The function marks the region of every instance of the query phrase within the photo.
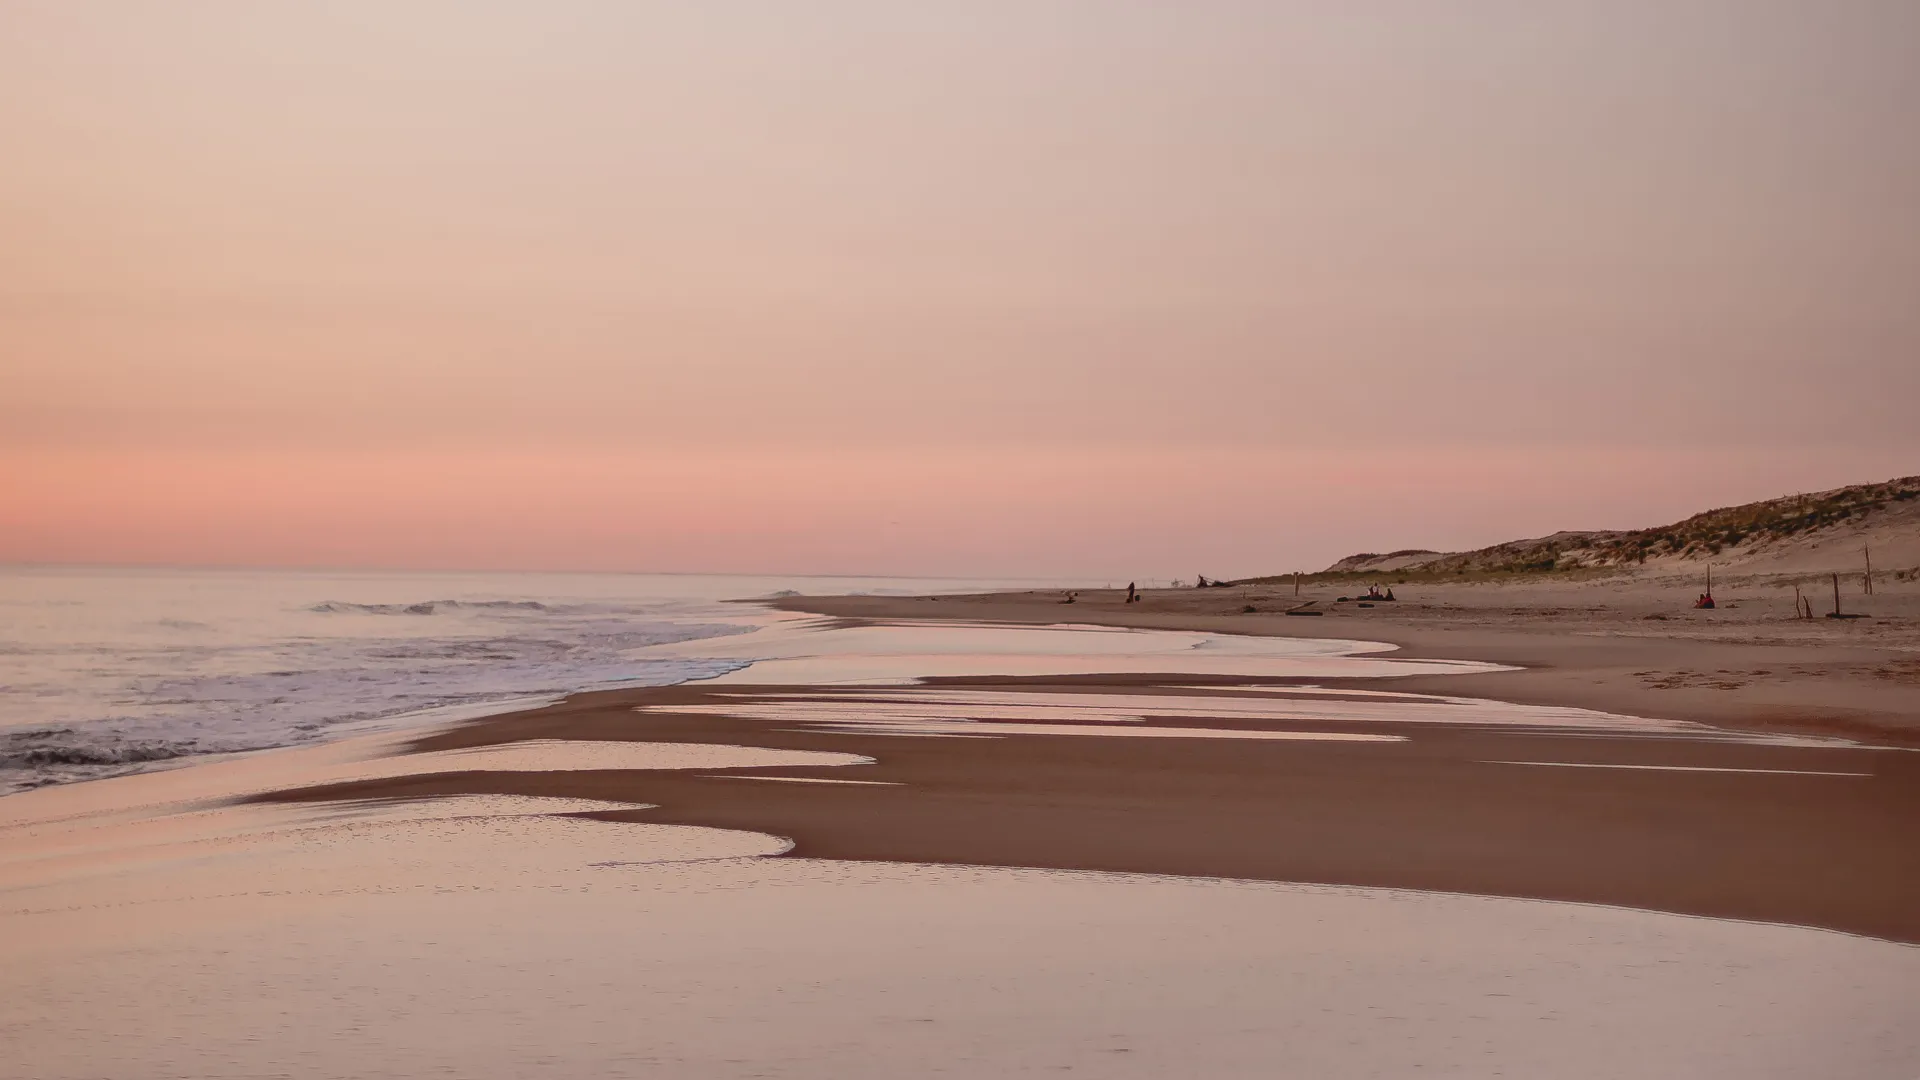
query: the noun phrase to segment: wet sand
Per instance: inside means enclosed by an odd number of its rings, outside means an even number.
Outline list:
[[[1081,590],[1074,605],[1062,605],[1058,591],[930,597],[831,596],[782,598],[774,607],[841,618],[849,625],[984,620],[1014,625],[1081,624],[1300,639],[1329,638],[1381,642],[1397,646],[1392,658],[1481,661],[1518,670],[1445,673],[1442,677],[1395,680],[1402,689],[1696,721],[1738,728],[1848,734],[1920,748],[1920,581],[1881,581],[1870,598],[1848,581],[1844,610],[1869,616],[1858,620],[1792,619],[1793,580],[1729,579],[1715,586],[1720,606],[1707,612],[1690,608],[1697,581],[1612,577],[1503,584],[1395,584],[1397,601],[1366,606],[1338,601],[1365,586],[1308,584],[1296,598],[1290,585],[1144,590],[1141,604],[1123,604],[1124,590]],[[1822,613],[1831,606],[1824,579],[1804,586]],[[1320,617],[1287,617],[1283,609],[1310,601]]]
[[[1624,1075],[1898,1080],[1920,1055],[1910,988],[1920,979],[1920,950],[1806,929],[1474,897],[1212,881],[780,858],[773,837],[570,819],[576,803],[470,798],[399,805],[206,810],[195,842],[144,848],[147,866],[0,893],[0,1016],[8,1074],[40,1078],[338,1076],[789,1078],[819,1080],[1060,1075],[1348,1078],[1434,1074],[1603,1080]]]
[[[732,643],[771,659],[711,683],[592,695],[498,717],[0,798],[0,1017],[10,1068],[32,1077],[335,1075],[858,1077],[1088,1073],[1105,1076],[1640,1075],[1904,1078],[1920,1056],[1920,929],[1915,923],[1916,754],[1858,737],[1715,726],[1408,691],[1412,683],[1504,675],[1485,663],[1394,659],[1363,644],[1158,632],[939,624],[838,626],[816,619]]]
[[[1836,737],[1783,736],[1505,707],[1498,703],[1356,694],[1346,703],[1286,679],[1167,674],[926,679],[923,687],[696,685],[579,696],[556,706],[471,723],[415,742],[414,751],[433,752],[534,740],[689,742],[866,755],[875,763],[853,767],[654,772],[622,769],[551,772],[455,771],[303,787],[259,796],[277,802],[483,794],[537,795],[647,803],[653,808],[596,813],[603,820],[695,825],[769,833],[794,840],[794,855],[826,859],[1092,870],[1398,888],[1607,904],[1686,914],[1790,923],[1920,943],[1920,851],[1909,840],[1920,815],[1920,754]],[[738,783],[740,777],[872,780],[873,784]],[[1444,721],[1393,711],[1421,705],[1452,712]],[[1087,717],[1086,696],[1097,695],[1105,712]],[[1081,737],[1141,732],[1195,737]]]

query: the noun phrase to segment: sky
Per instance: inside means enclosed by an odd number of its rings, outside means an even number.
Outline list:
[[[1458,0],[816,2],[0,0],[0,561],[199,565],[959,574],[1100,579],[1310,571],[1357,550],[1469,547],[1557,530],[1655,525],[1713,506],[1920,472],[1920,10],[1913,2]]]

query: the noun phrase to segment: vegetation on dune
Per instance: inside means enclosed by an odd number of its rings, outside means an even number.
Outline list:
[[[1791,496],[1707,511],[1673,524],[1640,530],[1562,532],[1543,538],[1513,541],[1465,553],[1444,554],[1408,549],[1383,555],[1368,553],[1349,556],[1322,573],[1304,576],[1304,580],[1330,582],[1354,580],[1480,580],[1549,574],[1599,574],[1664,558],[1696,559],[1758,550],[1782,540],[1863,519],[1894,506],[1920,499],[1920,475],[1880,483],[1856,485],[1824,492]],[[1434,557],[1396,568],[1368,567],[1369,563],[1430,554]],[[1294,574],[1250,579],[1246,583],[1276,583],[1294,580]]]
[[[1757,545],[1859,519],[1894,504],[1920,499],[1920,475],[1876,484],[1856,485],[1818,494],[1793,496],[1705,512],[1672,526],[1627,534],[1640,559],[1671,553],[1683,556],[1720,554],[1724,549],[1750,543]]]
[[[1438,556],[1444,553],[1428,549],[1403,549],[1383,554],[1370,552],[1356,554],[1343,559],[1343,563],[1413,557],[1418,556]]]
[[[1303,584],[1350,584],[1357,585],[1418,582],[1465,582],[1498,581],[1549,573],[1568,578],[1601,577],[1620,572],[1621,567],[1565,564],[1548,567],[1522,559],[1491,560],[1487,564],[1465,565],[1451,561],[1441,564],[1437,562],[1397,567],[1330,568],[1319,572],[1273,575],[1235,580],[1226,585],[1290,585],[1297,579]]]

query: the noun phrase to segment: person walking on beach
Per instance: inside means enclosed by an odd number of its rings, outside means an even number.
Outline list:
[[[1128,586],[1128,593],[1125,602],[1129,604],[1136,602],[1138,598],[1135,583],[1130,582]]]

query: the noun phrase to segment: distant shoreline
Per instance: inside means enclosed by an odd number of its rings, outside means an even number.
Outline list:
[[[1355,591],[1351,584],[1319,583],[1295,595],[1280,584],[1143,591],[1140,604],[1124,604],[1124,590],[1079,590],[1069,605],[1060,590],[915,597],[799,596],[767,601],[778,609],[860,621],[983,620],[1032,625],[1065,624],[1386,642],[1406,658],[1484,661],[1523,670],[1384,680],[1394,689],[1697,722],[1735,729],[1860,737],[1920,749],[1920,584],[1889,582],[1870,601],[1846,595],[1845,604],[1872,607],[1876,618],[1842,623],[1790,619],[1791,583],[1724,593],[1725,606],[1711,612],[1691,612],[1685,587],[1659,581],[1611,578],[1590,581],[1454,585],[1413,583],[1395,586],[1397,601],[1363,608],[1336,600]],[[1325,616],[1288,618],[1283,609],[1311,601]]]

